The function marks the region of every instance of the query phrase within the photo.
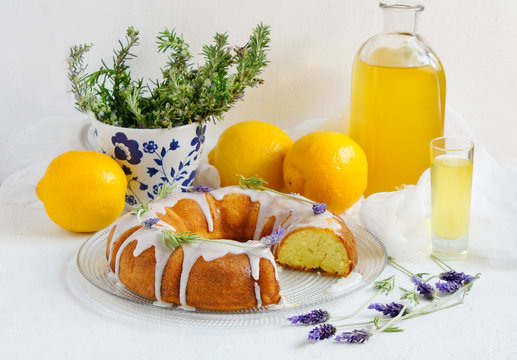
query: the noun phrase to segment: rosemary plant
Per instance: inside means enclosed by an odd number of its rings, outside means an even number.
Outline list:
[[[92,48],[91,44],[78,45],[71,48],[68,60],[68,75],[75,98],[76,108],[83,112],[92,112],[98,120],[108,124],[132,128],[168,128],[197,121],[211,121],[222,120],[224,115],[236,102],[244,97],[246,88],[256,86],[264,82],[259,77],[268,63],[267,56],[270,40],[270,27],[261,23],[255,27],[247,43],[241,47],[231,47],[228,42],[228,35],[216,33],[213,44],[203,46],[202,53],[205,64],[194,66],[188,44],[184,40],[182,35],[172,30],[164,29],[157,37],[158,52],[168,54],[168,61],[162,71],[162,79],[154,81],[151,85],[144,85],[143,79],[132,79],[127,62],[135,57],[132,52],[139,40],[139,32],[132,27],[127,28],[125,41],[119,41],[119,48],[114,51],[113,63],[110,67],[103,60],[100,70],[90,74],[86,73],[87,67],[84,63],[84,55]]]

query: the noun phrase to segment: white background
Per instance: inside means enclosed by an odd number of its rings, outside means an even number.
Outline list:
[[[307,118],[325,118],[333,115],[349,101],[352,62],[356,51],[366,39],[382,29],[382,13],[375,0],[308,0],[286,1],[272,0],[250,1],[224,0],[220,1],[136,0],[113,1],[3,0],[0,15],[0,30],[3,50],[0,56],[0,149],[0,181],[23,165],[23,151],[9,152],[23,130],[40,120],[55,116],[73,118],[82,117],[74,108],[66,73],[66,58],[71,45],[92,42],[96,44],[87,59],[93,72],[101,58],[111,61],[112,50],[123,37],[127,26],[132,25],[141,31],[141,44],[135,51],[139,57],[132,63],[135,76],[156,77],[165,59],[155,53],[155,35],[166,27],[175,27],[191,45],[192,53],[199,53],[202,45],[210,41],[215,32],[229,32],[231,44],[240,45],[245,43],[253,27],[261,20],[272,26],[271,63],[264,74],[265,83],[262,87],[248,91],[244,102],[239,103],[211,133],[216,134],[235,121],[257,119],[288,127]],[[447,75],[447,101],[467,122],[479,139],[498,160],[517,156],[514,138],[517,133],[515,90],[517,75],[515,70],[517,27],[514,22],[517,14],[517,2],[509,0],[490,1],[484,0],[428,0],[423,2],[427,9],[421,14],[419,30],[442,60]]]

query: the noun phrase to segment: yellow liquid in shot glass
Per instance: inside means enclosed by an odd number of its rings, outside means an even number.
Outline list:
[[[443,155],[433,159],[431,170],[431,179],[432,217],[432,230],[433,234],[443,239],[457,239],[467,235],[469,224],[473,164],[471,160],[447,155]]]

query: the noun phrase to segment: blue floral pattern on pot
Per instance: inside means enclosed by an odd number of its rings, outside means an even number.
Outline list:
[[[115,147],[114,152],[117,159],[121,160],[125,160],[132,164],[136,164],[140,163],[142,157],[142,153],[139,149],[139,143],[135,140],[129,140],[125,134],[121,132],[117,132],[115,136],[112,137],[111,141]]]
[[[187,187],[193,184],[199,162],[199,156],[202,150],[205,139],[206,125],[195,123],[169,129],[127,129],[104,124],[94,120],[94,138],[98,149],[114,158],[121,166],[128,179],[128,185],[125,200],[128,208],[142,201],[148,201],[154,199],[160,186],[165,183]]]

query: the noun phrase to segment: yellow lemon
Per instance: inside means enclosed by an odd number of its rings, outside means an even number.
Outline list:
[[[287,191],[297,193],[315,201],[327,204],[328,209],[336,213],[343,212],[358,200],[365,191],[367,183],[367,162],[365,154],[358,144],[344,134],[337,132],[316,132],[307,135],[295,142],[286,155],[284,162],[284,180]]]
[[[258,176],[269,183],[269,187],[278,190],[283,190],[283,162],[287,151],[293,142],[286,133],[279,128],[269,123],[258,121],[244,121],[231,126],[220,135],[217,145],[211,150],[208,156],[209,163],[217,168],[220,174],[221,186],[237,185],[239,180],[237,174],[245,177]]]
[[[63,228],[77,232],[91,232],[99,230],[111,224],[123,211],[125,198],[125,190],[127,183],[126,176],[116,161],[104,154],[91,151],[69,151],[58,156],[49,165],[44,175],[39,182],[36,190],[38,197],[44,204],[45,209],[50,219]]]

